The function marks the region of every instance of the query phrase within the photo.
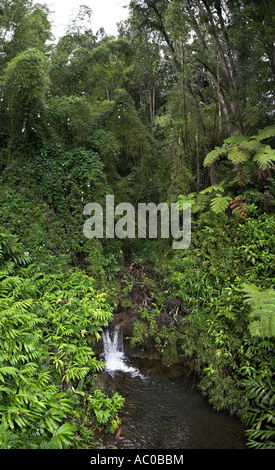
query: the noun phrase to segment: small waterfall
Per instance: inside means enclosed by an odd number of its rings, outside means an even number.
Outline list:
[[[125,356],[123,342],[123,335],[118,325],[117,324],[112,332],[108,329],[102,333],[103,345],[103,359],[105,363],[105,367],[108,372],[112,374],[116,371],[120,371],[131,374],[133,376],[138,376],[142,377],[138,369],[127,365],[127,357]]]

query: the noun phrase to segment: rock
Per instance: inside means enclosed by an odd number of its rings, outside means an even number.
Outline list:
[[[154,347],[153,342],[152,344],[148,342],[147,343],[144,347],[137,347],[133,348],[126,340],[124,344],[125,351],[128,357],[133,358],[137,358],[151,360],[160,360],[160,356],[158,352]]]
[[[105,371],[99,374],[95,385],[95,389],[99,389],[103,393],[105,393],[108,397],[112,397],[116,392],[116,386],[114,381],[112,377]]]
[[[149,374],[151,378],[159,379],[168,378],[175,379],[180,377],[189,371],[186,371],[186,370],[184,365],[180,363],[173,365],[165,365],[162,363],[158,361],[157,365],[156,365],[151,369]]]
[[[163,357],[162,360],[163,364],[176,364],[179,362],[179,358],[177,350],[177,346],[176,342],[172,342],[167,345],[163,353]]]

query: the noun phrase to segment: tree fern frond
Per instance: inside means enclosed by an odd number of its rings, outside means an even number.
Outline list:
[[[199,193],[197,196],[196,201],[193,205],[192,208],[192,212],[194,213],[202,211],[208,206],[208,202],[209,198],[208,195]]]
[[[242,289],[244,293],[245,298],[245,302],[249,304],[252,310],[250,316],[250,318],[254,320],[249,326],[249,329],[252,336],[266,337],[270,338],[275,336],[275,290],[272,288],[262,291],[254,285],[248,284],[243,284]]]
[[[204,160],[204,166],[209,166],[214,163],[222,156],[228,155],[227,154],[228,152],[228,148],[222,147],[217,147],[209,153],[207,155]]]
[[[214,192],[212,191],[217,191],[224,192],[223,182],[221,182],[221,183],[213,185],[201,191],[200,190],[200,194],[208,194]]]
[[[227,144],[233,144],[237,145],[246,140],[246,137],[241,135],[234,135],[224,140],[224,143]]]
[[[181,210],[183,206],[183,204],[186,204],[191,203],[191,206],[195,201],[195,193],[192,193],[187,196],[185,195],[180,195],[179,194],[177,203],[179,204],[179,209]]]
[[[261,144],[258,139],[254,138],[249,138],[251,139],[246,139],[241,142],[240,141],[239,147],[240,149],[245,150],[251,153],[256,152],[259,148],[261,145]]]
[[[264,170],[273,166],[274,166],[275,158],[275,149],[273,149],[268,145],[264,145],[266,146],[261,146],[256,153],[253,158],[253,161],[256,161],[258,165],[261,170]]]
[[[250,153],[246,150],[241,149],[239,146],[235,145],[228,153],[228,159],[235,165],[242,163],[244,163],[249,160],[250,156]]]
[[[273,137],[275,137],[275,125],[270,125],[272,126],[268,126],[263,129],[259,131],[258,135],[258,139],[262,141],[263,140]]]
[[[227,196],[223,196],[220,194],[218,194],[211,202],[211,210],[216,214],[224,212],[228,207],[230,203],[231,199],[231,197]]]

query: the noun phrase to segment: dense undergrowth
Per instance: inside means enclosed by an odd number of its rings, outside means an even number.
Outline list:
[[[213,215],[206,212],[193,223],[192,243],[189,249],[175,252],[166,249],[160,251],[153,249],[150,258],[153,263],[156,279],[151,281],[146,277],[142,283],[148,287],[147,297],[151,300],[136,313],[131,341],[132,347],[146,347],[148,341],[153,343],[162,356],[168,346],[176,344],[179,360],[189,364],[191,369],[197,378],[199,388],[208,398],[213,407],[218,410],[226,410],[240,417],[246,428],[247,446],[255,448],[273,448],[274,436],[274,304],[275,297],[274,284],[274,252],[275,218],[273,214],[264,214],[254,217],[252,208],[251,215],[240,224],[237,218],[228,219],[226,215]]]
[[[274,277],[272,266],[274,264],[273,243],[275,232],[275,216],[265,214],[258,218],[248,218],[245,223],[237,225],[235,220],[228,221],[225,217],[215,217],[205,214],[194,228],[192,245],[188,251],[175,255],[161,266],[169,286],[169,291],[182,299],[183,303],[192,312],[181,319],[181,327],[177,334],[181,354],[193,360],[193,366],[200,379],[199,386],[203,393],[207,395],[213,406],[218,410],[225,409],[242,417],[243,421],[247,426],[248,445],[254,447],[272,447],[274,438],[274,381],[274,300],[275,292],[272,288]]]
[[[1,277],[0,300],[0,334],[1,356],[0,373],[1,413],[0,442],[1,448],[32,448],[95,447],[96,443],[93,433],[95,427],[100,426],[114,432],[119,423],[117,413],[124,400],[117,394],[109,398],[95,388],[97,373],[104,368],[104,363],[97,359],[92,347],[98,342],[103,327],[107,326],[112,316],[112,311],[105,294],[98,289],[94,279],[78,269],[69,269],[65,272],[45,273],[41,267],[31,259],[28,252],[24,252],[16,237],[5,231],[0,235]]]
[[[102,30],[95,34],[90,29],[91,10],[83,5],[63,36],[54,44],[47,6],[27,0],[1,0],[0,5],[0,401],[0,448],[81,448],[97,446],[94,436],[95,426],[112,433],[119,425],[119,411],[123,405],[123,396],[106,396],[97,387],[97,375],[105,366],[96,354],[101,331],[111,321],[113,309],[121,301],[119,280],[125,275],[124,302],[128,306],[132,279],[126,277],[124,267],[134,262],[139,267],[149,264],[157,277],[143,279],[150,299],[138,312],[131,339],[133,345],[141,346],[150,337],[161,356],[169,344],[176,345],[180,359],[188,361],[197,376],[200,388],[215,408],[237,414],[246,425],[248,447],[274,448],[274,231],[274,181],[275,139],[274,116],[274,29],[272,25],[272,2],[199,0],[195,2],[134,0],[130,1],[129,20],[119,26],[118,37],[108,36]],[[171,250],[171,240],[88,239],[83,236],[84,206],[92,201],[104,205],[107,194],[115,194],[115,203],[168,202],[190,203],[192,207],[192,244],[187,250]]]

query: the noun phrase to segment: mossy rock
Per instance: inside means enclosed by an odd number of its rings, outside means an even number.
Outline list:
[[[116,386],[114,381],[107,372],[104,371],[98,375],[96,383],[95,388],[101,390],[101,392],[110,397],[112,397],[116,392]]]
[[[177,349],[177,345],[176,342],[172,342],[168,344],[164,350],[162,360],[163,364],[176,364],[179,362],[179,358]]]

